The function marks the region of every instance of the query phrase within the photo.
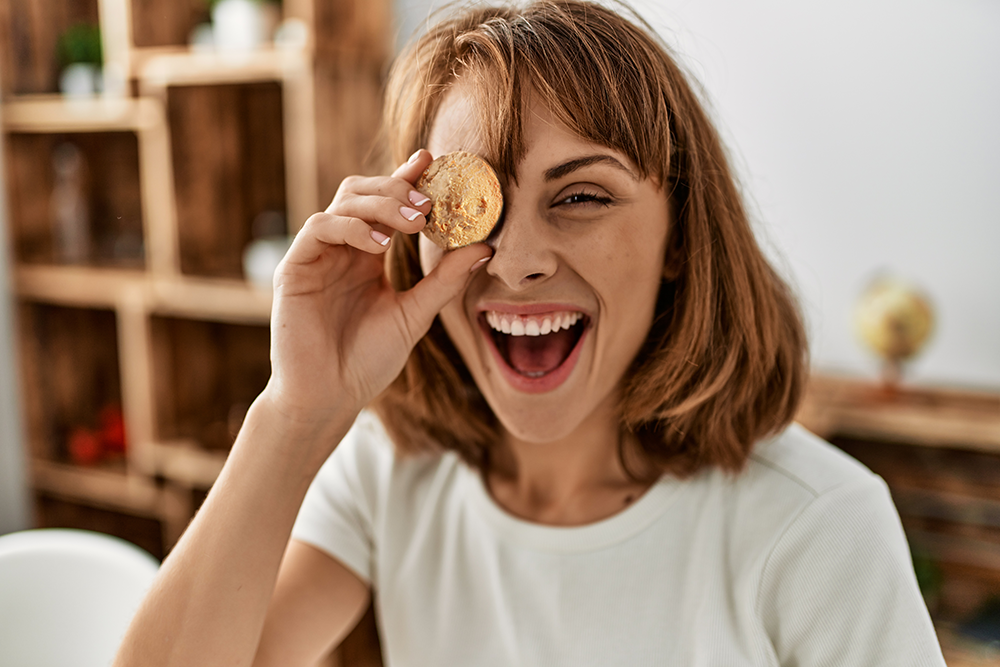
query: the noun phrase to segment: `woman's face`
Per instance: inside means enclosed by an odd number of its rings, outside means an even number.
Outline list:
[[[661,187],[650,179],[641,179],[634,164],[619,152],[584,140],[556,121],[546,107],[531,104],[525,122],[526,154],[518,166],[517,181],[505,189],[502,225],[489,240],[496,252],[485,268],[476,273],[463,295],[449,303],[439,317],[497,418],[513,437],[530,442],[547,442],[570,436],[595,415],[612,416],[624,374],[645,340],[653,319],[669,227],[668,200]],[[458,149],[482,153],[471,100],[456,86],[444,99],[426,147],[435,157]],[[420,235],[420,258],[425,275],[440,259],[442,250]]]

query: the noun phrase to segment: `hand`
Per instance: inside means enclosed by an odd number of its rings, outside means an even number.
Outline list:
[[[400,373],[414,345],[428,330],[436,314],[463,290],[473,270],[482,266],[493,253],[486,245],[478,244],[447,253],[437,267],[408,292],[395,292],[384,275],[384,257],[392,232],[416,233],[425,225],[431,202],[421,202],[413,184],[431,161],[431,154],[421,149],[389,177],[351,177],[344,180],[327,211],[310,216],[275,273],[271,328],[272,377],[265,392],[286,416],[315,425],[330,417],[334,409],[348,409],[355,415]]]

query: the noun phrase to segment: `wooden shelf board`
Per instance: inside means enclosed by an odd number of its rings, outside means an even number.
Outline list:
[[[160,519],[162,501],[159,489],[151,479],[100,468],[89,468],[35,459],[32,465],[33,489],[47,494],[135,515]]]
[[[154,276],[141,271],[54,265],[21,265],[14,272],[15,292],[23,299],[59,305],[98,308],[116,308],[126,294],[133,302],[138,292],[139,307],[149,313],[212,321],[254,324],[266,324],[269,320],[273,293],[238,280],[199,278],[184,276]]]
[[[227,459],[226,453],[209,451],[198,447],[193,441],[179,441],[178,442],[156,443],[151,444],[152,459],[157,473],[172,481],[197,488],[206,489],[213,485]]]
[[[15,292],[22,298],[59,305],[83,307],[114,308],[122,292],[132,286],[146,282],[146,275],[142,271],[109,269],[77,266],[39,265],[22,265],[15,270],[14,278]]]
[[[918,445],[1000,453],[1000,393],[954,389],[928,389],[916,387],[903,387],[890,395],[874,384],[853,379],[819,375],[812,378],[799,414],[799,421],[821,436],[828,437],[835,435],[903,442]]]
[[[162,104],[157,100],[145,98],[118,98],[97,96],[92,98],[72,99],[57,95],[39,95],[13,98],[4,102],[3,126],[6,132],[37,133],[139,131],[164,123]]]
[[[273,295],[270,291],[256,288],[243,281],[233,280],[184,277],[176,279],[152,281],[147,305],[151,312],[162,315],[169,315],[202,320],[254,324],[266,324],[269,320]]]
[[[259,50],[241,53],[197,52],[186,50],[162,50],[139,57],[136,61],[141,61],[137,68],[139,78],[143,86],[154,88],[181,85],[197,85],[239,83],[262,81],[281,81],[289,77],[306,74],[309,70],[309,60],[304,51],[280,49],[266,47]]]

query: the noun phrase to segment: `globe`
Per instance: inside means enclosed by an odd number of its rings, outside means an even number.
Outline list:
[[[863,292],[857,303],[855,314],[855,329],[860,338],[884,363],[883,372],[888,382],[898,381],[901,363],[917,354],[928,340],[934,328],[934,313],[929,301],[918,288],[901,279],[881,277],[875,280]]]

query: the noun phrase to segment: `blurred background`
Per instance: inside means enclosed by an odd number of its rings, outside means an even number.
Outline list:
[[[268,379],[269,276],[299,224],[329,201],[343,176],[363,171],[378,121],[380,87],[390,58],[442,3],[425,0],[0,0],[0,118],[4,156],[0,172],[0,533],[32,526],[78,526],[126,537],[162,559],[214,481],[247,407]],[[796,3],[789,0],[635,0],[632,4],[673,49],[702,88],[741,178],[761,243],[799,295],[808,321],[815,373],[799,420],[886,477],[902,516],[925,594],[949,648],[949,664],[988,664],[1000,638],[1000,226],[1000,5],[986,0],[893,0]]]

